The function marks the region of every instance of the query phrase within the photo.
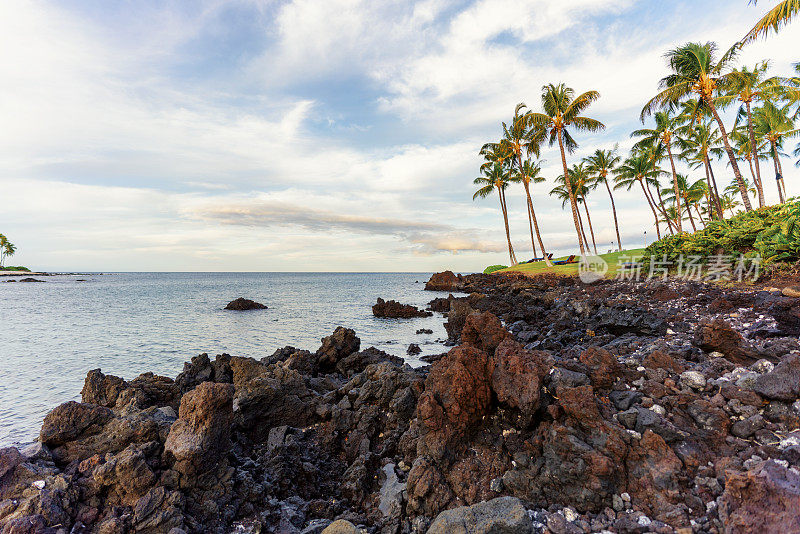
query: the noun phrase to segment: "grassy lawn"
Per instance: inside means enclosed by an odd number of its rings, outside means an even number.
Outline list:
[[[536,263],[521,264],[497,271],[498,273],[509,272],[519,272],[528,275],[534,275],[546,273],[552,273],[560,275],[577,275],[578,271],[578,264],[560,265],[556,265],[548,268],[544,262],[534,262]],[[619,262],[631,261],[640,258],[645,249],[641,248],[599,255],[610,265],[606,277],[613,277],[616,273]],[[568,258],[564,256],[559,258],[554,258],[554,261]]]

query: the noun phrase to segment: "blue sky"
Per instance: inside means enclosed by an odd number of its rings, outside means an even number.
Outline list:
[[[573,160],[599,148],[630,147],[629,132],[638,127],[638,112],[665,73],[662,52],[689,40],[715,40],[725,47],[741,36],[773,1],[750,7],[746,1],[508,0],[391,2],[379,0],[126,2],[73,0],[56,2],[9,0],[0,3],[0,146],[0,228],[20,249],[13,262],[48,270],[345,270],[480,270],[486,265],[506,262],[505,238],[496,198],[471,201],[480,145],[497,137],[519,101],[537,108],[542,84],[563,81],[577,90],[599,89],[602,97],[589,111],[608,126],[604,133],[578,136],[580,147]],[[557,152],[544,150],[546,184],[536,184],[534,202],[547,245],[558,253],[575,247],[571,220],[547,194],[560,171]],[[800,44],[800,22],[776,36],[748,47],[740,58],[743,65],[771,57],[774,73],[787,72]],[[624,245],[641,244],[644,229],[652,236],[648,207],[635,191],[618,193]],[[509,191],[512,236],[520,260],[531,255],[522,189]],[[598,190],[589,203],[601,248],[608,249],[613,235],[607,197]],[[788,158],[783,162],[789,194],[799,194],[798,171]],[[725,185],[731,180],[726,165],[719,161],[716,172]],[[767,197],[778,196],[767,180]]]

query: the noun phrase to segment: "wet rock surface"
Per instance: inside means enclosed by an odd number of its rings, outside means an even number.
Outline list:
[[[450,273],[432,280],[437,290],[464,292],[435,302],[447,315],[447,330],[454,347],[427,366],[413,369],[400,358],[362,344],[354,331],[340,326],[313,352],[287,346],[260,360],[226,355],[194,357],[175,379],[146,374],[130,380],[90,370],[78,402],[64,403],[45,417],[38,443],[30,447],[0,449],[0,531],[32,533],[220,533],[237,532],[421,534],[427,532],[503,533],[670,532],[800,532],[800,344],[793,330],[791,298],[779,293],[674,281],[638,282],[600,281],[587,287],[574,279],[472,275],[460,277]]]

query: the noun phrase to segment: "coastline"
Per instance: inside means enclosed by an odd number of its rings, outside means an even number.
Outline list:
[[[261,360],[224,355],[195,357],[174,380],[149,374],[130,380],[90,371],[79,402],[62,404],[46,416],[40,442],[20,452],[12,448],[0,450],[0,497],[17,503],[0,508],[0,525],[37,524],[43,529],[80,523],[81,532],[258,532],[262,531],[319,532],[336,518],[375,532],[448,532],[454,525],[487,521],[510,532],[600,530],[682,532],[749,525],[769,528],[781,499],[798,499],[791,489],[798,480],[800,405],[790,377],[800,370],[800,300],[771,292],[682,281],[625,282],[604,280],[587,287],[573,277],[438,274],[429,282],[430,288],[466,295],[432,299],[430,308],[449,313],[445,326],[454,347],[430,366],[412,369],[398,358],[361,345],[356,332],[340,327],[314,353],[286,347]],[[800,520],[798,508],[781,515],[782,522]],[[746,492],[759,490],[759,500]]]

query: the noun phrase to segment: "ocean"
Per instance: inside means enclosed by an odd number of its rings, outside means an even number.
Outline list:
[[[0,447],[30,443],[37,437],[44,416],[60,403],[78,399],[87,371],[98,368],[129,380],[147,371],[174,378],[191,357],[204,352],[212,356],[222,353],[259,359],[286,345],[313,351],[319,347],[321,338],[331,334],[338,325],[354,329],[361,340],[361,349],[372,346],[404,358],[413,366],[424,364],[418,357],[447,350],[440,341],[446,339],[442,315],[411,319],[385,319],[373,317],[370,306],[380,297],[424,307],[430,299],[447,294],[422,290],[431,273],[121,273],[113,274],[38,277],[46,283],[0,283]],[[270,309],[241,312],[223,310],[225,304],[237,297],[249,298],[267,305]],[[423,352],[415,357],[405,354],[410,343],[418,343]],[[416,334],[417,329],[432,329],[434,334]]]

